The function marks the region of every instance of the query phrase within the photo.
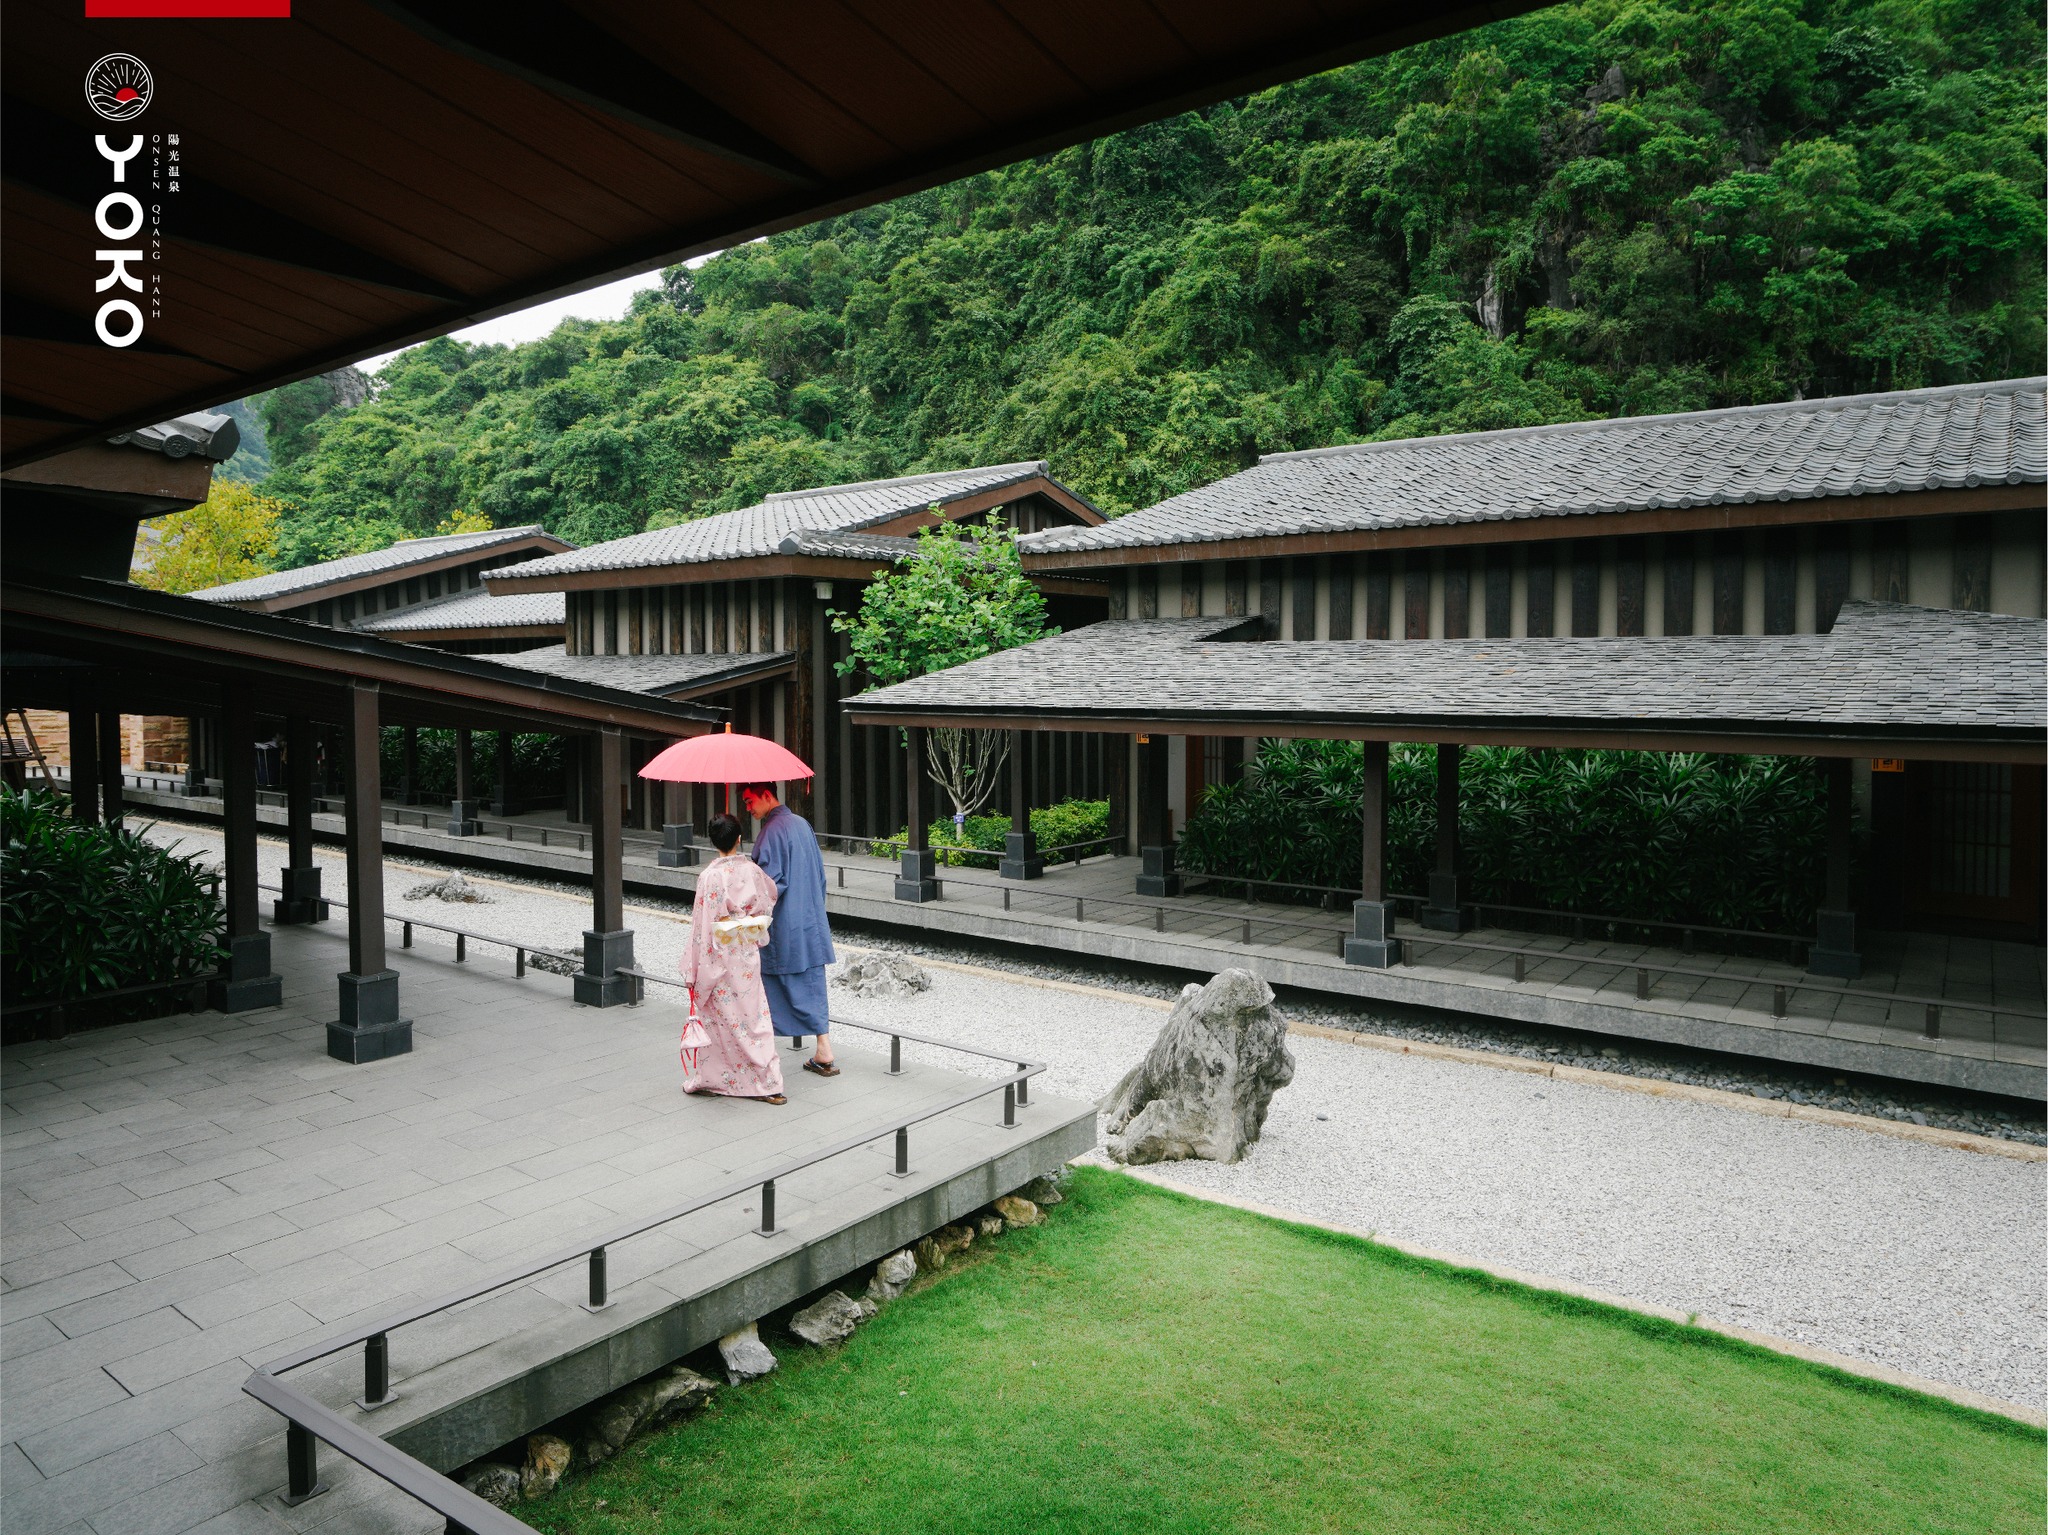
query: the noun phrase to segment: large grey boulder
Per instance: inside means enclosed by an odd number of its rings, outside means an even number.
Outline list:
[[[1188,985],[1149,1051],[1103,1102],[1107,1151],[1119,1162],[1140,1164],[1195,1158],[1231,1163],[1240,1160],[1258,1139],[1273,1093],[1291,1081],[1295,1064],[1286,1044],[1286,1026],[1269,985],[1246,970],[1233,968],[1215,975],[1206,986]]]
[[[470,883],[458,872],[441,879],[414,886],[405,893],[406,900],[437,899],[446,902],[472,904],[493,902],[494,898]]]
[[[905,1248],[889,1255],[879,1261],[867,1291],[867,1298],[879,1304],[897,1299],[917,1274],[917,1261],[914,1252]]]
[[[835,983],[862,997],[905,997],[928,990],[932,984],[929,973],[915,960],[905,955],[883,952],[869,952],[846,960],[832,977]]]
[[[618,1453],[634,1436],[658,1428],[703,1406],[718,1387],[714,1381],[679,1363],[660,1375],[636,1383],[612,1395],[594,1408],[585,1424],[584,1456],[587,1463],[595,1465]]]
[[[842,1343],[853,1334],[858,1325],[874,1316],[879,1308],[877,1302],[869,1299],[854,1299],[834,1289],[814,1304],[795,1313],[789,1323],[790,1333],[817,1348]]]
[[[735,1386],[767,1374],[777,1369],[777,1359],[759,1337],[756,1323],[750,1322],[744,1327],[720,1339],[718,1346],[730,1382]]]

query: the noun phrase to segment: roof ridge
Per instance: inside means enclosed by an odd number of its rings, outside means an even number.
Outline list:
[[[980,466],[824,486],[810,489],[769,493],[759,505],[767,505],[797,499],[881,488],[898,485],[907,486],[970,474],[986,474],[1012,470],[1046,474],[1049,470],[1049,460],[1037,460]]]
[[[503,536],[545,533],[546,529],[541,524],[526,524],[502,528],[477,529],[457,532],[422,535],[414,538],[395,540],[386,550],[409,546],[448,542],[460,539],[489,536]]]
[[[1702,421],[1758,415],[1810,414],[1941,397],[1955,399],[1995,393],[2022,393],[2030,388],[2048,390],[2048,374],[1960,385],[1930,386],[1915,390],[1879,392],[1718,408],[1713,410],[1664,412],[1645,416],[1605,417],[1524,427],[1401,438],[1260,455],[1257,465],[1382,452],[1410,448],[1419,443],[1478,443],[1552,435],[1590,435],[1606,430],[1673,420]]]

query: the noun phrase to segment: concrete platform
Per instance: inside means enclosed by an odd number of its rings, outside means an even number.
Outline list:
[[[1813,977],[1791,963],[1694,953],[1643,943],[1553,938],[1495,928],[1467,933],[1468,940],[1544,950],[1516,984],[1512,956],[1451,948],[1410,922],[1399,924],[1400,937],[1421,942],[1414,964],[1388,971],[1346,965],[1339,956],[1350,914],[1243,899],[1214,890],[1160,901],[1134,896],[1135,860],[1105,857],[1050,869],[1036,882],[1002,881],[992,869],[942,868],[942,899],[918,905],[893,899],[894,864],[871,856],[827,853],[830,914],[903,929],[1174,968],[1202,977],[1235,964],[1282,985],[1401,1008],[1436,1010],[1707,1049],[1792,1064],[2041,1100],[2048,1097],[2048,1026],[2044,1026],[2044,950],[2040,946],[1916,935],[1867,935],[1858,991],[1944,998],[1941,1038],[1926,1038],[1922,1004],[1847,995],[1849,984]],[[536,815],[520,837],[450,837],[437,826],[386,825],[387,848],[569,882],[588,879],[589,857],[570,845],[539,846],[538,827],[563,825],[559,813]],[[623,868],[629,889],[684,898],[694,891],[694,870],[658,867],[653,836],[628,834]],[[138,810],[218,820],[218,801],[129,790]],[[1648,1001],[1635,998],[1635,965],[1667,966],[1704,974],[1658,977]],[[1793,986],[1786,1018],[1772,1016],[1773,985]],[[339,816],[315,818],[316,831],[338,841]],[[1993,1016],[1990,1006],[2029,1008],[2033,1017]],[[284,811],[265,806],[263,821],[281,827]]]
[[[441,1295],[873,1126],[878,1134],[974,1082],[913,1048],[900,1078],[851,1031],[839,1042],[843,1075],[828,1081],[790,1070],[788,1108],[681,1094],[676,1049],[682,1014],[669,1002],[597,1011],[571,1005],[567,979],[533,970],[521,981],[491,948],[458,967],[447,950],[392,950],[417,1043],[413,1054],[354,1068],[324,1054],[346,934],[338,923],[273,931],[284,1005],[247,1014],[180,1016],[9,1048],[0,1057],[0,1200],[6,1235],[0,1302],[6,1392],[0,1407],[0,1524],[12,1535],[163,1535],[188,1530],[438,1531],[441,1522],[330,1450],[321,1455],[327,1494],[286,1509],[283,1422],[240,1390],[251,1369],[347,1327]],[[778,1184],[778,1236],[758,1237],[756,1199],[744,1196],[612,1249],[609,1310],[588,1314],[580,1265],[507,1290],[392,1335],[393,1404],[361,1414],[361,1350],[289,1377],[437,1467],[451,1467],[849,1271],[1083,1151],[1095,1141],[1093,1106],[1037,1098],[1004,1130],[998,1094],[912,1130],[912,1178],[890,1177],[892,1140],[877,1141]]]

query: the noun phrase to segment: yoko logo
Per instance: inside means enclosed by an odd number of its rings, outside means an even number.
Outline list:
[[[100,58],[89,70],[86,79],[86,93],[90,106],[97,115],[110,122],[127,122],[140,115],[149,105],[153,97],[153,80],[147,67],[132,55],[117,53]]]

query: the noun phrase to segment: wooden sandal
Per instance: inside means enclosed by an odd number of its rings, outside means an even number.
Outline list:
[[[827,1077],[832,1077],[841,1074],[836,1066],[820,1062],[816,1057],[812,1057],[803,1064],[803,1070]]]
[[[788,1101],[786,1095],[778,1093],[758,1096],[756,1100],[772,1106],[784,1106]]]

